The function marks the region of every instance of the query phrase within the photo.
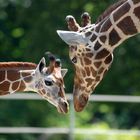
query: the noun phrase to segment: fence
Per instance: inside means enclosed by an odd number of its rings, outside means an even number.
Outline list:
[[[68,128],[46,128],[28,127],[0,127],[0,133],[5,134],[12,134],[23,133],[42,134],[69,134],[70,138],[69,138],[70,140],[74,140],[74,134],[86,134],[105,135],[126,135],[124,134],[131,135],[135,135],[140,136],[140,131],[138,130],[91,130],[87,129],[75,128],[75,115],[72,100],[72,94],[67,94],[68,101],[69,99],[70,101],[70,127]],[[91,95],[90,97],[90,101],[99,102],[125,102],[123,103],[127,102],[140,103],[140,96],[125,96],[107,95]],[[38,94],[24,93],[16,93],[18,94],[13,94],[6,96],[0,96],[0,100],[44,100]]]

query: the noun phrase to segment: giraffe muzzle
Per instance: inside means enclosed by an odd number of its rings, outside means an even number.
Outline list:
[[[69,105],[67,101],[63,100],[59,101],[59,103],[57,107],[58,112],[61,113],[65,114],[68,113],[69,109]]]
[[[86,94],[80,94],[82,95],[78,95],[74,96],[74,105],[75,111],[79,112],[83,111],[83,110],[87,104],[88,102],[89,96]]]

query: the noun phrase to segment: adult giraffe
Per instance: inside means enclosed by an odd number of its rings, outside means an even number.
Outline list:
[[[53,56],[50,56],[50,63],[48,67],[46,67],[46,65],[45,58],[42,58],[38,65],[34,64],[35,63],[21,62],[1,62],[0,65],[0,95],[5,95],[21,91],[31,91],[36,92],[52,104],[57,107],[59,113],[67,113],[69,108],[69,106],[65,96],[64,85],[63,77],[64,77],[67,71],[67,69],[62,69],[61,66],[60,61]]]
[[[73,16],[66,16],[66,20],[68,23],[68,28],[73,31],[62,31],[58,30],[57,32],[61,39],[65,41],[70,46],[69,53],[71,61],[73,62],[75,67],[74,88],[73,92],[74,100],[74,106],[76,111],[82,111],[86,105],[90,95],[103,78],[105,73],[108,71],[113,60],[113,55],[114,49],[118,46],[125,40],[139,33],[140,31],[140,0],[121,0],[116,3],[107,9],[97,20],[96,24],[90,24],[90,17],[86,12],[82,16],[82,27],[79,26]]]

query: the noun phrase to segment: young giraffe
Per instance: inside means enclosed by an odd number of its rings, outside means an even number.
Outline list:
[[[86,27],[80,27],[73,16],[66,16],[66,20],[68,24],[68,28],[72,31],[62,31],[58,30],[57,32],[61,39],[65,41],[70,46],[69,53],[71,61],[73,62],[75,67],[74,88],[73,92],[75,111],[82,111],[86,105],[90,95],[103,78],[105,74],[108,70],[113,60],[113,53],[114,49],[118,46],[125,40],[139,33],[140,31],[140,0],[120,0],[115,4],[110,7],[100,16],[95,24],[90,24],[90,17],[87,12],[82,15],[82,26]]]
[[[45,58],[42,58],[38,65],[34,64],[35,63],[21,62],[1,62],[0,65],[0,95],[5,95],[21,91],[31,91],[39,93],[41,96],[47,100],[52,104],[57,107],[58,111],[62,113],[67,113],[69,108],[69,106],[65,96],[64,87],[63,77],[64,77],[67,71],[67,69],[61,69],[61,65],[59,60],[58,62],[58,59],[54,59],[56,58],[52,56],[50,58],[50,65],[46,68]]]

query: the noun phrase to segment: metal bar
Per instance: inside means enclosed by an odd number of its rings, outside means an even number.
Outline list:
[[[68,134],[69,132],[69,128],[48,128],[32,127],[0,127],[0,133],[3,134],[19,134],[17,133],[23,134],[27,133],[38,134]],[[140,131],[138,130],[111,130],[113,129],[109,130],[93,129],[89,129],[75,128],[74,134],[93,135],[91,134],[98,135],[133,135],[140,136]]]
[[[0,96],[0,100],[43,100],[43,98],[37,94],[35,93],[12,93],[14,94],[3,95],[5,96]]]
[[[96,101],[105,102],[103,101],[112,102],[131,102],[140,103],[140,96],[134,96],[126,95],[128,96],[124,95],[126,96],[120,95],[91,95],[90,99],[88,100],[92,101]]]
[[[68,125],[70,125],[69,132],[69,140],[74,140],[75,138],[74,139],[75,135],[74,137],[75,127],[75,112],[74,108],[73,103],[74,102],[70,101],[70,116],[69,114],[70,118],[70,122],[69,120],[70,124]]]
[[[98,135],[135,135],[140,136],[140,131],[138,130],[118,130],[114,129],[113,131],[113,129],[109,130],[105,130],[99,129],[100,130],[96,129],[85,129],[77,128],[76,130],[75,128],[75,133],[78,134],[82,134],[86,135],[84,134],[91,135],[91,134]]]
[[[93,94],[95,95],[91,95],[89,101],[102,102],[131,102],[140,103],[140,96],[131,96],[115,95],[97,95]],[[42,97],[35,93],[18,93],[14,94],[11,94],[3,96],[0,96],[0,100],[45,100]],[[72,94],[66,94],[68,100],[72,100]]]
[[[69,132],[69,128],[47,128],[33,127],[0,127],[0,133],[5,134],[16,134],[21,133],[19,134],[26,133],[43,134],[43,133],[46,134],[55,134],[53,133],[58,134],[68,134]]]

